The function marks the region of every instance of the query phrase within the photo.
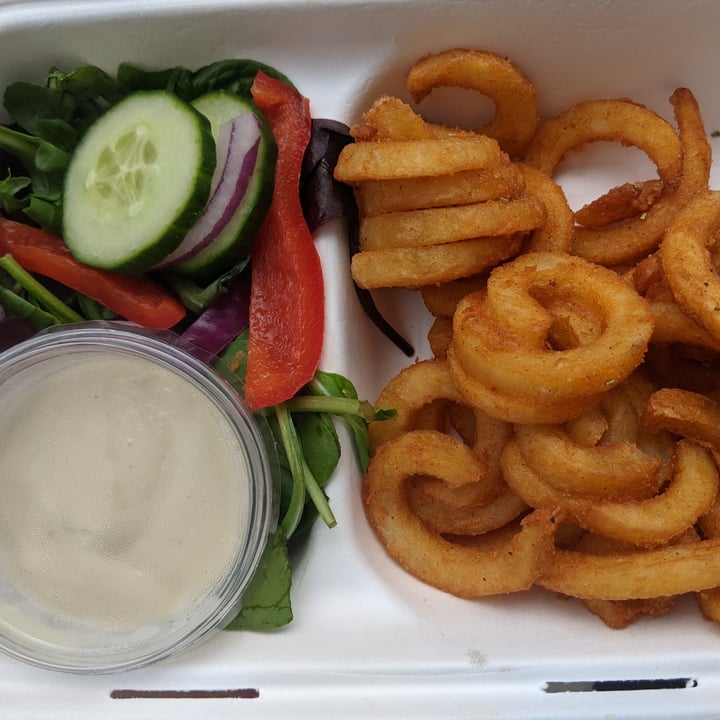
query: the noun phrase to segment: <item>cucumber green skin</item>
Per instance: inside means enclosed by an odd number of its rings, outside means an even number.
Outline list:
[[[262,113],[253,105],[238,96],[220,91],[215,91],[202,96],[192,103],[202,112],[207,113],[211,123],[221,123],[247,110],[252,111],[261,122],[262,128],[256,165],[245,196],[238,209],[228,224],[210,244],[196,255],[173,268],[173,271],[197,279],[206,279],[214,277],[235,265],[248,259],[253,244],[271,204],[277,155],[277,146],[271,129]]]
[[[235,94],[221,90],[206,92],[190,102],[192,106],[209,120],[213,134],[217,136],[220,126],[247,111],[253,112],[259,116],[259,111],[251,102]]]
[[[114,111],[128,101],[150,95],[166,95],[183,110],[192,114],[198,128],[197,138],[199,161],[193,187],[184,204],[156,237],[151,239],[145,246],[120,261],[108,261],[103,258],[101,237],[97,243],[97,249],[92,252],[85,252],[84,243],[77,242],[69,222],[69,214],[73,212],[72,191],[66,182],[63,197],[63,212],[62,233],[65,242],[77,260],[91,266],[131,275],[142,275],[176,248],[202,212],[209,198],[216,161],[215,142],[208,119],[192,106],[166,91],[136,91],[111,108],[94,123],[99,124],[107,114]],[[73,159],[83,145],[95,141],[92,125],[77,147]],[[128,234],[132,233],[132,221],[128,221]],[[71,160],[67,176],[72,172],[73,158]]]

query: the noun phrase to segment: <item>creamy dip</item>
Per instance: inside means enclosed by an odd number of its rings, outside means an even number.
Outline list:
[[[240,440],[218,406],[192,383],[171,369],[129,353],[83,350],[69,356],[51,358],[24,370],[2,388],[0,399],[0,571],[18,597],[61,626],[117,632],[173,621],[212,594],[217,581],[230,569],[248,525],[248,469]],[[31,613],[18,613],[13,609],[16,625]],[[33,634],[30,619],[27,627],[15,629]]]

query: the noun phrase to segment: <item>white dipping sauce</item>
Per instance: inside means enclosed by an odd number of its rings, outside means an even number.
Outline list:
[[[170,621],[203,601],[232,564],[248,525],[248,468],[239,438],[219,408],[189,381],[168,368],[130,354],[84,350],[27,368],[2,388],[0,399],[0,571],[22,597],[59,625],[117,633]],[[33,627],[19,627],[15,629],[33,634]]]

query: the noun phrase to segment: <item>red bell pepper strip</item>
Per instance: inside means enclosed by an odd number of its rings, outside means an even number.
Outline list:
[[[148,277],[132,277],[90,267],[77,262],[59,236],[34,227],[0,217],[0,255],[9,254],[26,270],[50,278],[94,299],[116,314],[147,328],[166,329],[173,327],[185,316],[186,310],[177,298]]]
[[[324,332],[324,288],[321,262],[301,207],[299,185],[303,156],[311,135],[311,119],[308,100],[290,86],[258,72],[251,89],[254,100],[269,122],[278,146],[273,196],[269,210],[252,250],[251,263],[251,293],[245,398],[251,407],[258,409],[278,404],[292,397],[313,378],[319,364]]]

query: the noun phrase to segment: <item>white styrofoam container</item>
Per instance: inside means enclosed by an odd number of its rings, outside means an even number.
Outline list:
[[[295,562],[293,598],[296,618],[290,627],[271,633],[224,633],[187,657],[131,674],[85,678],[44,672],[0,657],[0,718],[295,718],[701,718],[720,717],[720,628],[702,620],[692,598],[686,598],[664,618],[642,621],[623,631],[611,631],[577,604],[541,591],[473,602],[447,596],[410,578],[389,559],[366,525],[358,497],[360,480],[350,451],[328,489],[339,523],[332,531],[318,525]],[[17,79],[38,81],[50,65],[97,64],[112,71],[124,60],[160,67],[180,64],[192,68],[227,57],[253,57],[283,69],[310,99],[314,115],[350,122],[383,91],[405,97],[404,74],[413,61],[428,52],[456,46],[490,49],[513,58],[536,83],[543,115],[548,116],[576,101],[593,97],[629,96],[669,116],[668,96],[680,84],[695,90],[710,132],[720,127],[720,4],[713,0],[370,0],[162,0],[99,0],[16,2],[0,1],[0,88]],[[334,226],[318,235],[327,281],[327,344],[322,367],[351,376],[363,396],[371,398],[407,360],[371,327],[358,307],[350,283],[347,253],[341,229]],[[419,356],[426,355],[426,315],[410,294],[381,292],[376,299],[393,323],[414,342]],[[646,168],[631,154],[613,157],[623,164],[571,177],[571,202]],[[426,108],[440,115],[440,102]]]

